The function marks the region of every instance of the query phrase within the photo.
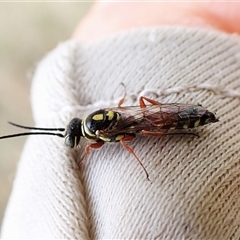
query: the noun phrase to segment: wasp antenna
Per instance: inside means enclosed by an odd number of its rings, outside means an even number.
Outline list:
[[[66,137],[64,135],[60,133],[44,132],[25,132],[27,133],[22,133],[14,134],[10,135],[0,136],[0,139],[3,139],[16,137],[30,135],[52,135],[57,136],[62,138]]]
[[[65,131],[65,128],[42,128],[32,127],[20,125],[12,122],[8,121],[8,123],[16,127],[27,129],[34,130],[50,131]]]

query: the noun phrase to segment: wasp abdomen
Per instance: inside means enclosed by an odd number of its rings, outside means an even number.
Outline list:
[[[211,123],[217,122],[219,121],[213,113],[207,110],[206,111],[202,117],[201,118],[200,124],[201,126],[204,125]]]
[[[208,125],[206,124],[217,122],[219,121],[213,113],[200,106],[190,106],[189,109],[181,111],[178,114],[178,122],[176,125],[175,129],[182,129],[195,128],[201,126]]]

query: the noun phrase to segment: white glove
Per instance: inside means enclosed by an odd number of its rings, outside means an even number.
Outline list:
[[[201,104],[216,114],[221,121],[198,129],[199,139],[192,136],[166,136],[162,138],[140,137],[129,143],[149,173],[150,182],[146,180],[143,170],[134,157],[118,143],[106,144],[98,150],[92,150],[84,165],[79,167],[77,163],[83,157],[86,143],[82,138],[79,149],[69,150],[64,144],[64,139],[51,136],[29,136],[20,161],[12,193],[5,216],[2,228],[2,238],[55,238],[78,239],[224,239],[230,238],[239,239],[239,217],[240,155],[239,151],[240,133],[239,123],[240,110],[239,106],[240,88],[240,40],[238,36],[225,34],[211,30],[204,30],[176,27],[157,27],[127,32],[92,43],[67,42],[61,45],[47,56],[38,67],[32,86],[32,102],[34,118],[38,127],[65,127],[73,117],[83,118],[88,114],[102,107],[115,107],[124,94],[121,82],[125,84],[127,93],[126,104],[138,105],[136,98],[143,94],[160,102],[167,103],[175,102]]]

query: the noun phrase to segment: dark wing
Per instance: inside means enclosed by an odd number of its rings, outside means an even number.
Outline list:
[[[187,116],[188,108],[193,105],[183,104],[162,104],[160,105],[150,105],[145,108],[141,108],[137,106],[114,108],[108,108],[104,110],[108,111],[111,110],[117,112],[121,114],[121,119],[112,126],[107,129],[100,131],[100,135],[107,136],[113,136],[117,134],[126,133],[137,133],[143,130],[147,131],[158,132],[164,129],[168,129],[173,128],[177,125],[182,112],[185,112]]]

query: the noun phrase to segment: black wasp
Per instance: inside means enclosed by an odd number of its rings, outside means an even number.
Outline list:
[[[66,129],[62,128],[40,128],[28,127],[9,122],[13,125],[22,128],[34,130],[41,130],[41,132],[36,131],[14,134],[0,137],[0,139],[15,137],[26,135],[54,135],[65,139],[65,143],[68,147],[73,148],[79,144],[81,136],[90,142],[86,147],[84,160],[90,152],[90,148],[100,148],[105,142],[120,142],[124,148],[132,154],[133,154],[145,172],[147,177],[149,176],[144,166],[133,150],[126,142],[133,140],[137,135],[159,137],[172,134],[191,134],[197,136],[197,134],[191,132],[181,131],[183,130],[194,128],[219,121],[214,114],[205,108],[199,105],[184,104],[178,103],[162,104],[154,100],[144,97],[140,97],[139,102],[139,106],[134,106],[122,107],[124,100],[124,98],[119,102],[118,107],[112,108],[106,108],[98,110],[90,114],[85,119],[74,118],[71,120]],[[50,131],[65,131],[65,134]],[[145,102],[150,103],[147,106]]]

